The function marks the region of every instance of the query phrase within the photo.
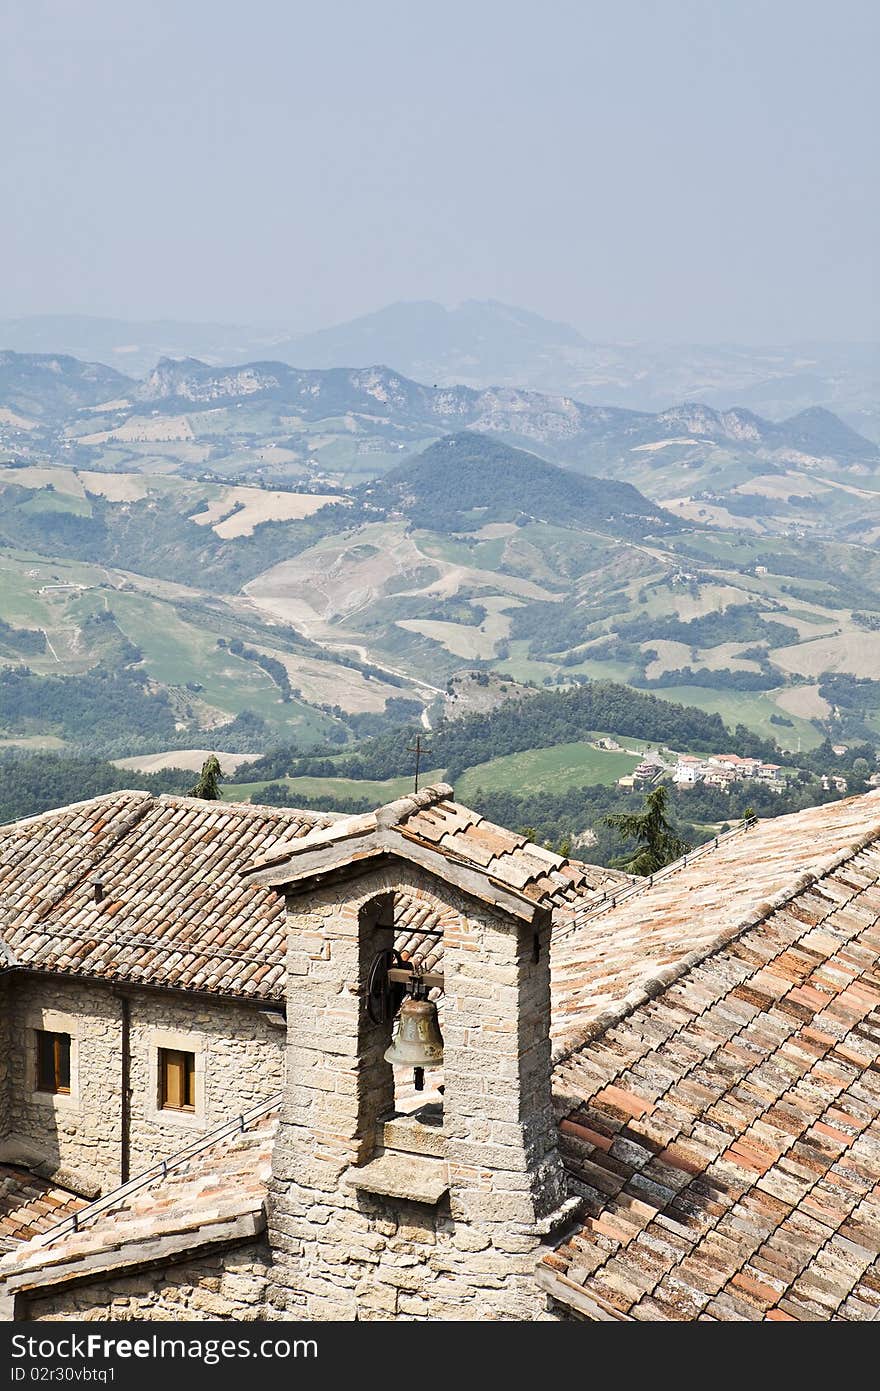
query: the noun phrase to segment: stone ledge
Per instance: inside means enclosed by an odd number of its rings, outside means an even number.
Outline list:
[[[446,1147],[442,1127],[442,1109],[427,1105],[411,1114],[396,1113],[383,1122],[380,1127],[385,1151],[395,1151],[416,1155],[422,1155],[442,1159],[446,1157]]]
[[[573,1195],[564,1200],[558,1207],[535,1222],[532,1229],[538,1235],[545,1236],[555,1231],[574,1220],[584,1208],[586,1201],[585,1196]]]
[[[349,1168],[344,1176],[345,1184],[362,1191],[436,1206],[449,1190],[449,1175],[447,1163],[440,1159],[394,1151],[388,1151],[363,1166]]]

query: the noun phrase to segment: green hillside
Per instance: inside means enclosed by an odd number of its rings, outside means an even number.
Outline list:
[[[381,482],[364,487],[362,495],[376,505],[404,510],[415,525],[439,532],[473,532],[487,523],[530,518],[568,525],[582,524],[627,535],[675,531],[679,524],[628,484],[571,473],[486,435],[463,431],[439,441],[410,462],[386,474]]]

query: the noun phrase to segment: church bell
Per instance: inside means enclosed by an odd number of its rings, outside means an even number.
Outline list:
[[[391,1064],[420,1070],[440,1067],[443,1063],[443,1038],[439,1027],[437,1006],[433,1001],[409,997],[404,1000],[399,1011],[397,1032],[391,1044],[385,1052],[383,1057]]]

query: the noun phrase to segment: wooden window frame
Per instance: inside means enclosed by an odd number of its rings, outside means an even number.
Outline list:
[[[71,1033],[38,1028],[35,1031],[35,1091],[48,1095],[70,1096],[71,1092],[72,1042]]]
[[[160,1047],[158,1051],[158,1111],[195,1114],[196,1109],[196,1055],[194,1051],[174,1048]],[[178,1085],[169,1088],[169,1065],[179,1067],[181,1071],[181,1078]],[[173,1094],[182,1095],[183,1099],[179,1104],[168,1098]]]

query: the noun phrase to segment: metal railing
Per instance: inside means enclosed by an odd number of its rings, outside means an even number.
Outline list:
[[[166,1159],[158,1162],[126,1183],[102,1195],[78,1211],[32,1239],[33,1244],[39,1246],[50,1244],[63,1235],[80,1230],[85,1224],[159,1178],[163,1178],[196,1155],[229,1136],[245,1131],[251,1123],[280,1105],[283,1095],[279,1093],[268,1099],[257,1103],[252,1107]]]
[[[751,817],[729,831],[706,842],[651,875],[642,877],[637,883],[615,890],[605,890],[601,898],[576,916],[575,920],[563,930],[553,933],[551,944],[553,948],[560,942],[568,938],[586,924],[602,914],[615,908],[628,899],[649,890],[653,885],[677,872],[729,840],[745,833],[757,823],[757,817]]]

